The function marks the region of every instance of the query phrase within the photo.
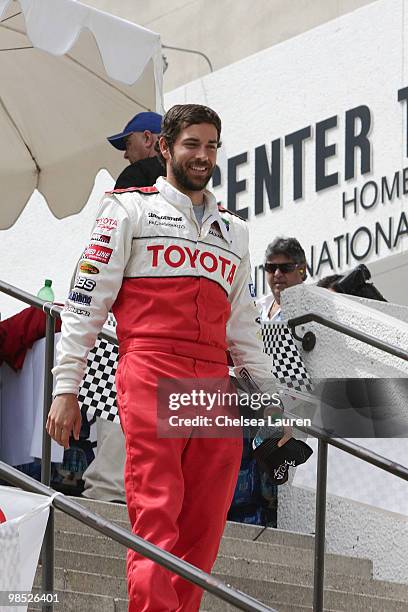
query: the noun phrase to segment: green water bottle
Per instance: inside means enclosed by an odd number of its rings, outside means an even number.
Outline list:
[[[37,294],[37,298],[38,297],[43,300],[49,302],[54,302],[55,298],[54,293],[52,287],[52,280],[46,278],[44,286],[41,288]]]

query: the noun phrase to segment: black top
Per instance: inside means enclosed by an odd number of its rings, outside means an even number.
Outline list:
[[[138,161],[125,168],[119,176],[115,185],[115,189],[124,189],[132,187],[141,187],[154,185],[158,177],[165,175],[165,170],[157,157],[150,157]]]

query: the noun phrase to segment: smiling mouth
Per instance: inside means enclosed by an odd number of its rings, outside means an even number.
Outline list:
[[[191,166],[188,168],[194,172],[195,172],[203,174],[208,171],[208,168],[204,166],[205,167],[199,166]]]

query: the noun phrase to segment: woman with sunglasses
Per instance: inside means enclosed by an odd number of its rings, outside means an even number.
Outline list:
[[[257,306],[260,312],[262,320],[266,320],[277,321],[282,320],[280,300],[281,292],[287,288],[302,283],[306,278],[306,259],[305,252],[296,238],[292,237],[288,238],[279,237],[269,244],[266,250],[264,268],[268,284],[271,290],[271,293],[257,300]]]

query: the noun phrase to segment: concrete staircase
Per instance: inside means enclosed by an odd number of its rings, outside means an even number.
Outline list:
[[[224,581],[250,594],[281,612],[304,612],[312,610],[313,558],[313,536],[271,529],[266,529],[255,542],[261,528],[234,523],[228,523],[222,540],[218,558],[213,573]],[[120,545],[106,538],[63,513],[56,512],[55,557],[55,589],[59,595],[61,604],[55,608],[65,612],[127,612],[126,560],[126,550]],[[355,612],[408,612],[408,585],[372,580],[372,561],[329,554],[326,556],[325,601],[325,610]],[[83,505],[125,528],[129,527],[125,506],[82,499],[76,499]],[[214,612],[237,609],[222,602],[209,594],[204,594],[201,610]],[[41,582],[41,569],[36,574],[35,586],[39,589]]]

